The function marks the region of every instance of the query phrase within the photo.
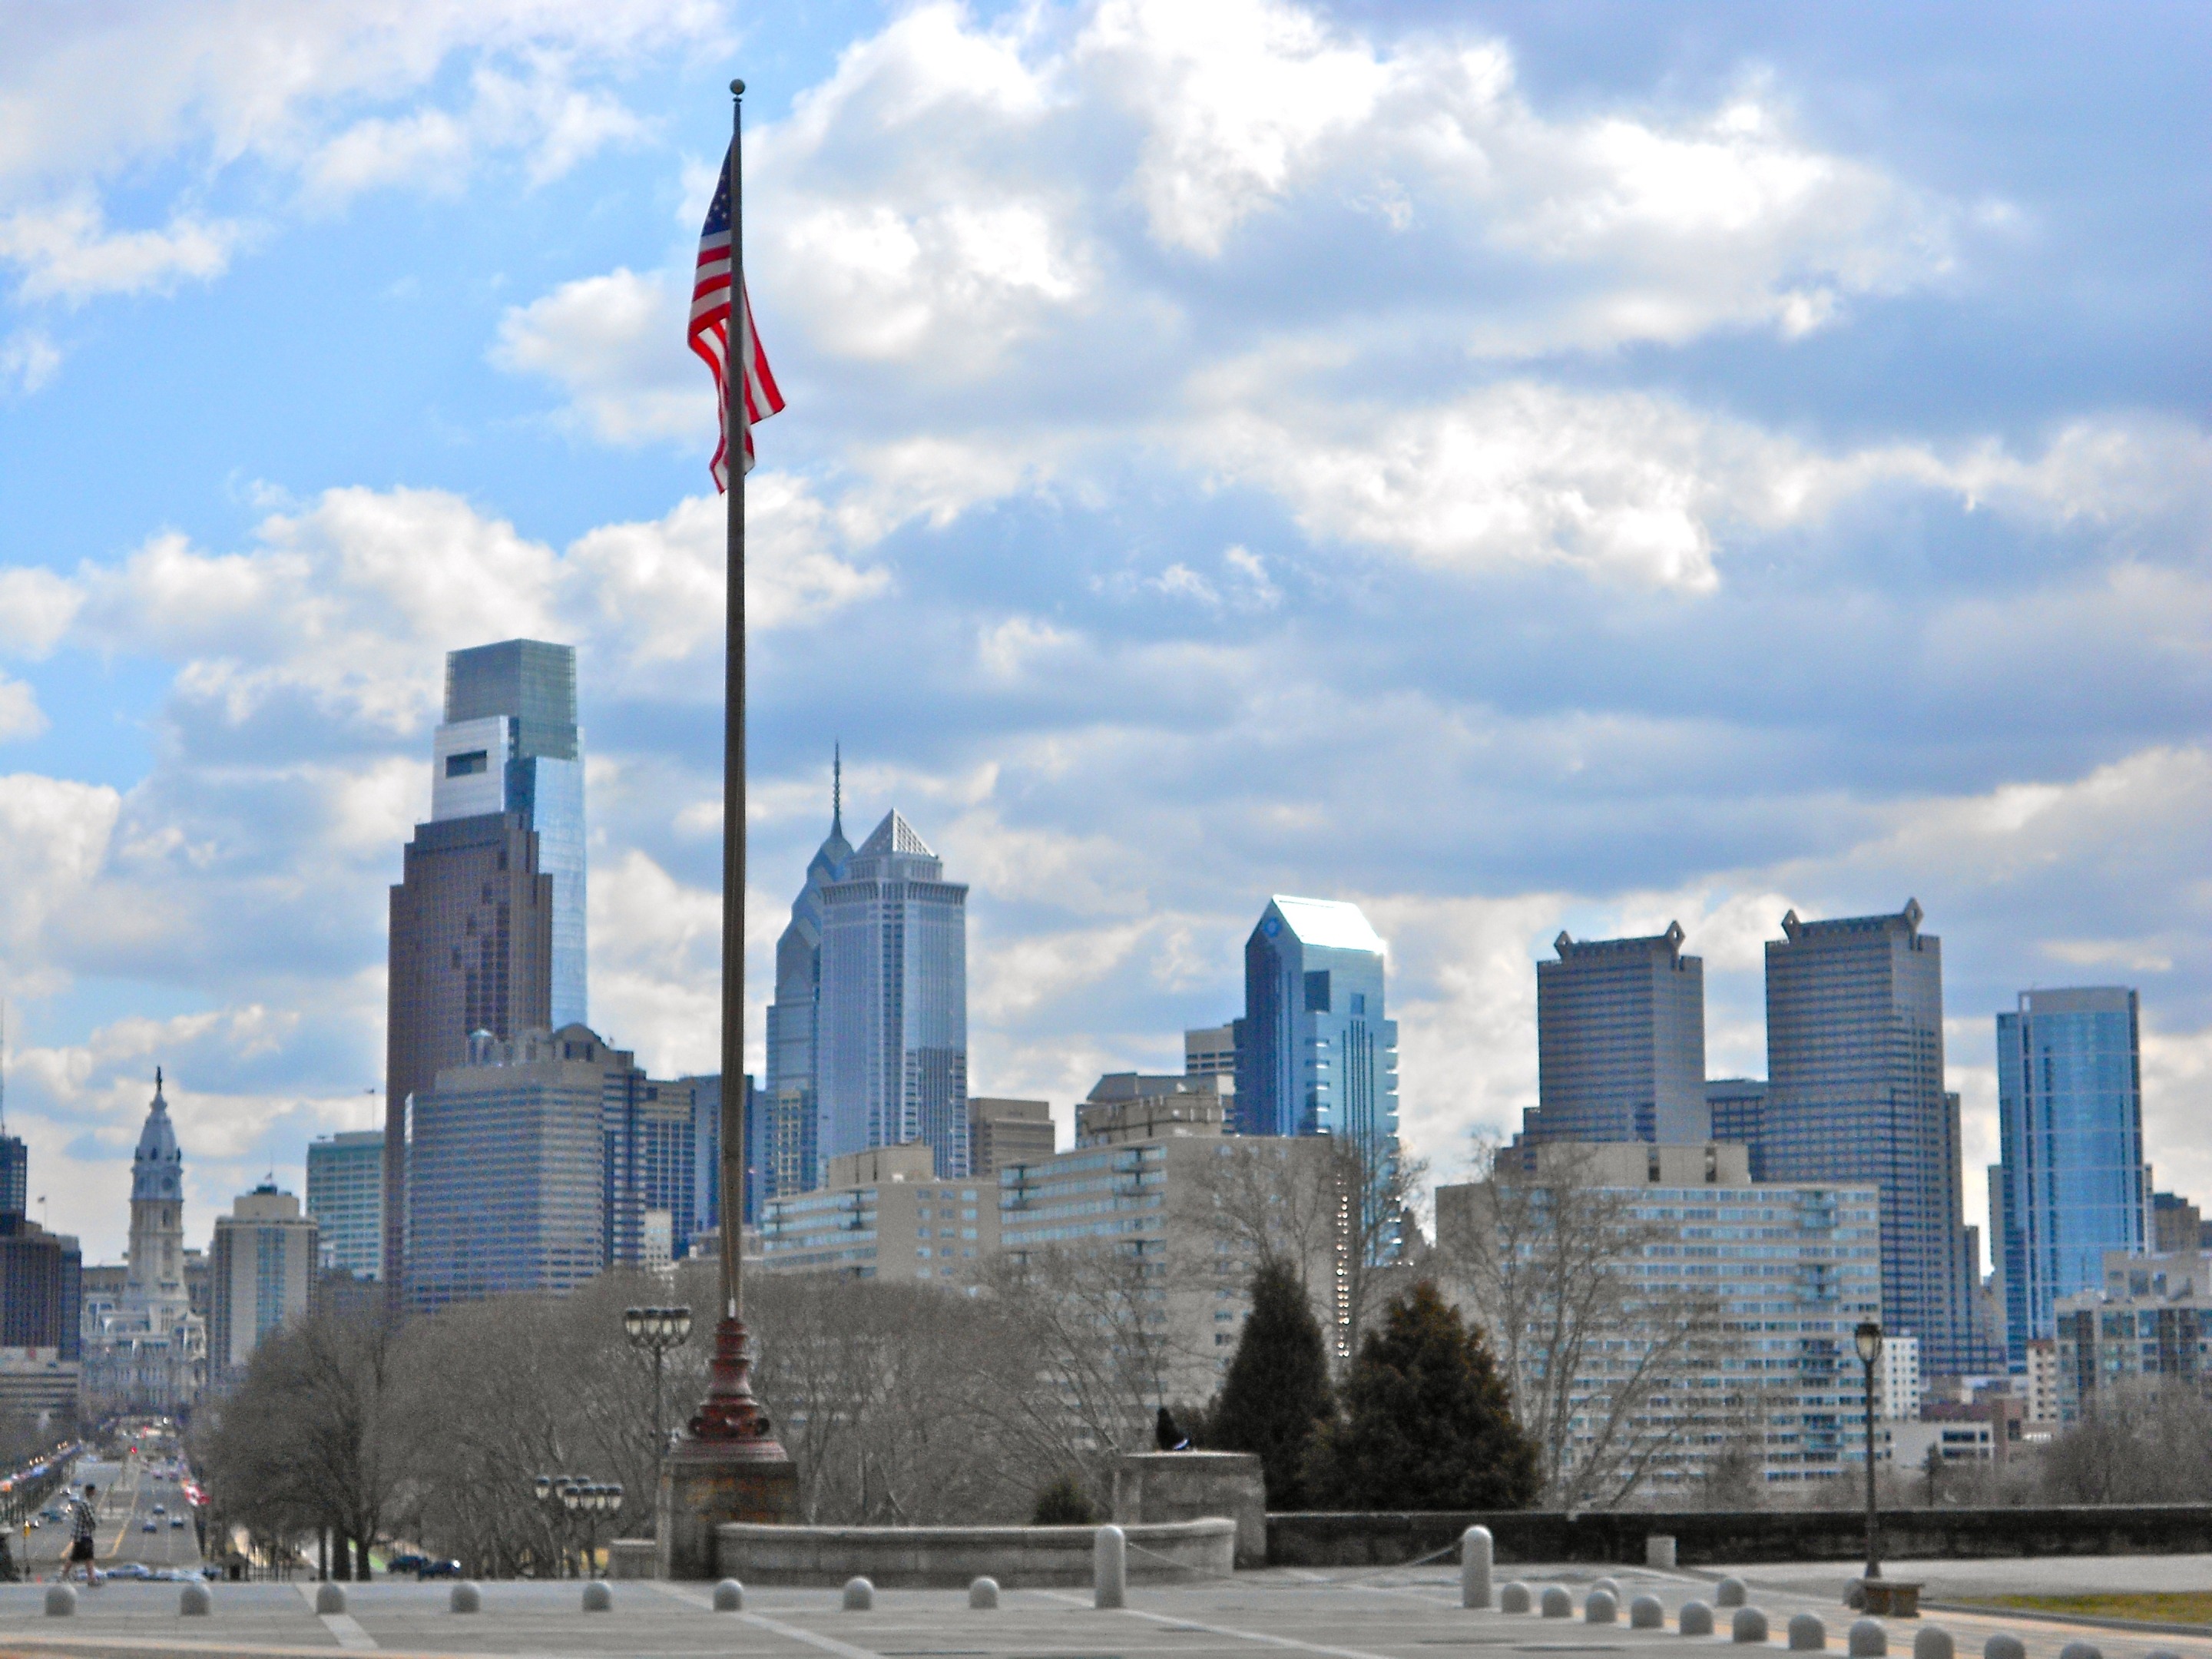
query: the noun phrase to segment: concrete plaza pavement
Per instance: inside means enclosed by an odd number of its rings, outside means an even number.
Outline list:
[[[1606,1568],[1500,1568],[1496,1581],[1568,1586],[1577,1610],[1573,1620],[1462,1610],[1455,1566],[1351,1572],[1273,1570],[1175,1588],[1131,1587],[1126,1610],[1097,1611],[1087,1591],[1007,1590],[998,1610],[970,1611],[963,1591],[878,1590],[872,1612],[844,1612],[836,1589],[754,1589],[742,1614],[713,1613],[708,1585],[618,1582],[611,1613],[583,1613],[575,1583],[485,1583],[480,1613],[450,1613],[448,1583],[381,1582],[349,1586],[349,1612],[324,1618],[313,1611],[313,1583],[216,1584],[212,1617],[179,1617],[177,1584],[116,1583],[79,1594],[78,1613],[67,1620],[42,1615],[43,1585],[0,1586],[0,1654],[128,1656],[381,1651],[393,1655],[623,1656],[741,1655],[766,1659],[1437,1659],[1439,1648],[1516,1655],[1597,1656],[1730,1646],[1725,1610],[1716,1638],[1683,1638],[1673,1632],[1674,1610],[1690,1598],[1711,1601],[1717,1572],[1611,1569],[1626,1597],[1651,1592],[1668,1607],[1666,1632],[1632,1631],[1581,1621],[1582,1597]],[[2002,1563],[1902,1564],[1894,1576],[1921,1577],[1935,1595],[1972,1584],[1984,1593],[2018,1588],[2127,1587],[2155,1567],[2160,1589],[2212,1584],[2212,1557],[2130,1558]],[[2212,1659],[2212,1637],[2129,1635],[2049,1621],[1939,1613],[1923,1621],[1890,1620],[1892,1652],[1909,1656],[1916,1628],[1939,1622],[1954,1632],[1960,1659],[1978,1659],[1986,1636],[2002,1628],[2021,1637],[2031,1659],[2053,1659],[2068,1639],[2093,1640],[2109,1659],[2142,1659],[2154,1648]],[[1827,1621],[1830,1651],[1840,1654],[1851,1616],[1838,1600],[1848,1568],[1793,1564],[1740,1570],[1771,1624],[1770,1651],[1782,1649],[1789,1615],[1810,1609]]]

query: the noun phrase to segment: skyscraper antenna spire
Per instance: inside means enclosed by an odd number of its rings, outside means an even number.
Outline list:
[[[842,744],[836,742],[833,746],[833,816],[832,834],[842,834]]]

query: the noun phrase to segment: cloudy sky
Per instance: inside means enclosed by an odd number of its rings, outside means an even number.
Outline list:
[[[753,478],[753,984],[826,817],[830,745],[842,740],[855,836],[896,804],[970,884],[971,1085],[1070,1102],[1102,1069],[1176,1064],[1180,1030],[1237,1010],[1242,939],[1271,890],[1358,899],[1391,943],[1407,1139],[1444,1170],[1535,1097],[1533,962],[1553,937],[1685,927],[1708,964],[1710,1070],[1764,1073],[1759,947],[1780,919],[1923,907],[1945,946],[1950,1072],[1966,1103],[1972,1218],[1994,1144],[1993,1014],[2025,986],[2124,982],[2143,992],[2147,1121],[2160,1182],[2212,1199],[2212,280],[2203,106],[2212,20],[2191,5],[1886,7],[1141,0],[995,7],[705,0],[0,1],[0,861],[9,1110],[54,1224],[119,1254],[131,1146],[160,1063],[188,1154],[190,1235],[266,1170],[296,1188],[307,1139],[378,1119],[386,888],[427,802],[442,652],[519,634],[577,643],[589,756],[594,1023],[661,1072],[713,1065],[720,574],[708,379],[681,343],[690,256],[739,72],[748,97],[748,261],[762,334],[788,397]]]

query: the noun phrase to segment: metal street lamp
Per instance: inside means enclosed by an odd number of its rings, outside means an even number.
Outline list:
[[[1865,1403],[1866,1580],[1880,1579],[1875,1471],[1875,1368],[1882,1352],[1883,1334],[1879,1323],[1869,1321],[1858,1323],[1854,1334],[1855,1346],[1865,1371]]]
[[[662,1378],[665,1352],[687,1342],[692,1328],[692,1312],[688,1306],[672,1307],[630,1307],[623,1312],[625,1334],[634,1347],[651,1352],[653,1364],[654,1455],[656,1466],[667,1448],[668,1439],[665,1422],[665,1403]]]
[[[586,1544],[584,1559],[588,1574],[597,1573],[596,1530],[599,1516],[619,1508],[624,1493],[621,1484],[580,1481],[571,1484],[562,1491],[562,1502],[569,1511],[581,1516],[586,1528]]]

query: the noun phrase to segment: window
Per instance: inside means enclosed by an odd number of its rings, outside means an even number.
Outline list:
[[[476,750],[449,755],[446,762],[446,777],[452,778],[483,774],[488,770],[488,750]]]
[[[1349,1012],[1354,1017],[1363,1017],[1366,1014],[1365,998],[1364,994],[1353,993],[1349,997]]]
[[[1307,971],[1304,975],[1304,997],[1305,1011],[1310,1012],[1330,1012],[1330,976],[1328,969]]]

